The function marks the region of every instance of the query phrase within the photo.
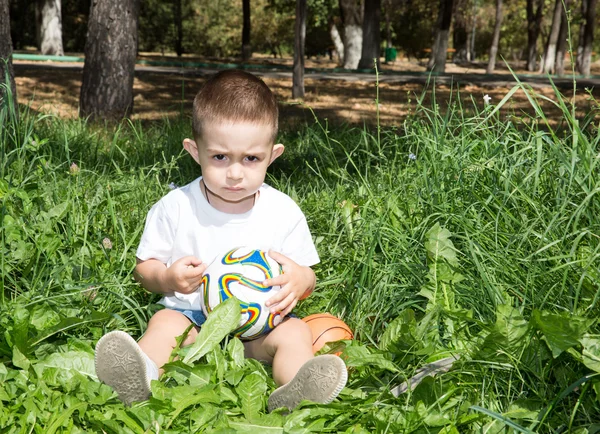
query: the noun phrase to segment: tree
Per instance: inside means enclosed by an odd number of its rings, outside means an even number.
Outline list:
[[[527,18],[528,32],[527,55],[527,71],[536,71],[537,55],[537,42],[540,32],[543,15],[544,0],[527,0],[526,10]]]
[[[339,66],[344,64],[344,45],[334,18],[331,18],[329,22],[329,28],[330,36],[335,48],[337,54]]]
[[[362,29],[363,38],[362,45],[361,58],[358,65],[358,69],[371,69],[375,66],[373,60],[376,59],[376,63],[378,70],[380,67],[380,32],[381,10],[381,0],[367,0],[364,7],[364,15]]]
[[[343,35],[344,55],[344,68],[351,69],[357,68],[361,56],[362,48],[362,35],[363,7],[363,0],[339,0],[340,12],[344,31]]]
[[[496,8],[495,23],[493,33],[492,43],[490,48],[488,64],[486,69],[486,73],[490,74],[494,71],[499,42],[501,28],[503,15],[502,12],[502,0],[496,0]]]
[[[590,69],[592,50],[592,46],[594,35],[596,8],[597,0],[582,0],[582,15],[584,19],[581,25],[578,51],[577,66],[580,73],[587,77],[590,75]]]
[[[564,75],[564,61],[567,47],[568,29],[568,18],[567,14],[570,8],[571,0],[564,0],[564,10],[562,16],[558,41],[556,56],[556,64],[555,70],[556,74],[560,76]]]
[[[0,72],[1,76],[0,89],[0,109],[8,104],[7,97],[9,86],[12,93],[13,102],[15,108],[14,115],[18,114],[17,108],[17,96],[12,61],[12,42],[10,30],[9,0],[0,0]]]
[[[467,11],[470,5],[468,0],[457,0],[454,15],[453,38],[453,44],[454,50],[453,61],[458,64],[466,62],[470,60],[470,54],[468,36],[468,22]]]
[[[296,0],[295,36],[293,71],[293,75],[292,98],[304,98],[305,93],[304,84],[304,52],[305,46],[306,26],[307,4],[307,0]]]
[[[554,12],[551,26],[551,30],[548,36],[544,56],[543,65],[542,69],[544,73],[549,73],[554,72],[555,66],[557,46],[560,30],[562,20],[563,8],[562,0],[556,0],[555,3]]]
[[[440,0],[437,24],[434,43],[431,52],[431,56],[428,63],[427,68],[430,71],[442,73],[445,72],[445,68],[449,34],[451,25],[453,9],[453,0]]]
[[[37,0],[36,7],[37,39],[39,49],[43,55],[56,55],[60,56],[64,55],[62,35],[61,0]]]
[[[246,61],[250,59],[252,55],[252,51],[250,39],[251,29],[251,21],[250,0],[243,0],[243,17],[242,40],[242,60]]]
[[[85,58],[80,98],[80,117],[120,119],[129,115],[133,108],[133,85],[137,47],[137,26],[140,0],[93,0],[88,25],[88,32],[85,47]]]
[[[175,45],[175,49],[177,56],[181,57],[183,53],[183,33],[182,10],[182,0],[173,0],[173,5],[174,25],[176,30]]]

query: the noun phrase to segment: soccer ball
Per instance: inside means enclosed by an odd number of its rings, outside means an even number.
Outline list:
[[[265,307],[265,302],[280,290],[279,286],[269,287],[262,285],[263,281],[277,276],[282,273],[281,265],[267,255],[265,251],[241,247],[229,251],[222,257],[217,257],[207,268],[203,276],[199,289],[201,293],[202,309],[207,316],[218,304],[233,296],[240,302],[242,315],[238,326],[233,333],[242,340],[248,340],[255,339],[273,330],[283,319],[278,313],[271,314],[269,308]]]

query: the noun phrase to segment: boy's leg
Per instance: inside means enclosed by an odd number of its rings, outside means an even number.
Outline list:
[[[168,360],[175,343],[175,338],[183,333],[191,322],[182,313],[166,309],[158,312],[152,317],[148,325],[148,329],[139,343],[126,333],[121,331],[110,332],[101,338],[96,345],[95,363],[98,379],[110,386],[118,393],[120,399],[126,404],[147,399],[150,394],[150,381],[158,378],[159,373],[158,369]],[[183,345],[191,343],[197,334],[197,330],[193,327]]]
[[[272,365],[273,377],[278,386],[288,383],[298,371],[303,364],[314,357],[312,350],[312,335],[309,327],[302,321],[296,318],[290,318],[279,325],[267,335],[258,339],[250,341],[244,343],[245,349],[245,356],[251,358],[263,361]]]
[[[192,322],[186,316],[177,311],[169,309],[164,309],[155,313],[149,321],[148,328],[138,343],[140,347],[144,352],[156,365],[160,370],[159,374],[162,374],[162,366],[168,361],[172,351],[176,345],[176,337],[180,336]],[[182,347],[192,344],[195,340],[198,333],[198,327],[192,327],[182,345]]]
[[[320,403],[329,403],[336,397],[345,385],[347,380],[347,371],[344,363],[338,356],[326,355],[314,357],[312,351],[312,334],[305,322],[295,318],[290,318],[276,328],[264,338],[245,343],[246,356],[272,363],[274,380],[280,387],[273,392],[269,398],[268,407],[269,411],[282,407],[293,409],[304,399]]]

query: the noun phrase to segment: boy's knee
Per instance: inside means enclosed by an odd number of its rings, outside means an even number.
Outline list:
[[[300,319],[296,318],[290,318],[277,327],[282,327],[281,333],[283,331],[287,339],[294,340],[312,340],[312,333],[309,327],[305,322]]]
[[[148,325],[149,330],[157,331],[163,335],[175,338],[183,333],[189,326],[191,322],[186,316],[179,312],[169,309],[162,309],[154,314],[151,318]],[[186,340],[193,339],[197,333],[194,327],[192,328]]]

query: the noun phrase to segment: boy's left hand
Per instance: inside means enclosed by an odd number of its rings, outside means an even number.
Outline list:
[[[263,282],[264,286],[281,286],[280,291],[266,302],[266,306],[270,308],[271,313],[279,313],[283,316],[287,315],[293,309],[304,294],[313,290],[316,282],[316,278],[314,273],[310,267],[301,266],[286,256],[273,250],[269,250],[268,255],[280,264],[283,270],[283,274]]]

